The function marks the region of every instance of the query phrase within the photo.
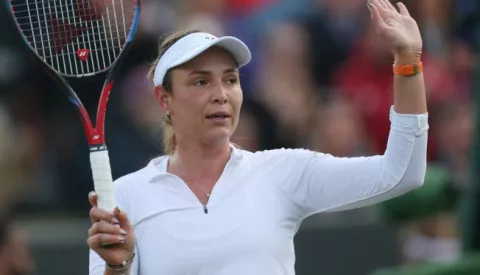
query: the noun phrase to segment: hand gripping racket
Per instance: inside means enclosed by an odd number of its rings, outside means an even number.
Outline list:
[[[29,49],[33,52],[35,57],[43,63],[76,108],[82,121],[90,149],[90,161],[95,190],[98,196],[98,206],[106,210],[112,211],[116,205],[108,151],[105,142],[105,135],[104,128],[107,103],[119,67],[131,45],[138,25],[141,4],[141,0],[4,0],[12,18]],[[86,109],[69,83],[68,79],[94,76],[106,72],[106,80],[100,95],[94,126]]]

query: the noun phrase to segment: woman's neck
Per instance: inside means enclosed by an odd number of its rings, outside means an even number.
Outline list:
[[[217,178],[221,175],[230,157],[231,151],[230,142],[213,147],[201,146],[192,144],[187,146],[179,144],[177,144],[175,153],[170,157],[168,169],[169,173],[174,174],[186,180],[198,180],[202,178],[206,179]]]

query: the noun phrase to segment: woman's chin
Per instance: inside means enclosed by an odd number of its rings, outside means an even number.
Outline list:
[[[213,129],[210,129],[206,137],[209,140],[213,143],[216,143],[229,142],[232,135],[233,135],[233,130],[228,127],[217,127]]]

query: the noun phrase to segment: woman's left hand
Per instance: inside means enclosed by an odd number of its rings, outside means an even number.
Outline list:
[[[384,39],[389,46],[392,52],[396,55],[415,53],[422,51],[422,40],[419,28],[415,20],[410,15],[405,5],[401,2],[397,3],[398,10],[391,4],[389,0],[369,0],[368,4],[370,8],[373,23],[377,30],[379,35]]]

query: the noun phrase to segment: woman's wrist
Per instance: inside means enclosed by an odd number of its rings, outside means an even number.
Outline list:
[[[121,269],[113,269],[107,265],[105,271],[106,271],[104,275],[129,275],[131,270],[131,264]]]
[[[397,53],[394,55],[395,59],[395,65],[413,65],[418,64],[422,61],[421,60],[422,51],[411,51],[407,52]]]
[[[130,270],[135,256],[135,253],[132,253],[130,257],[119,264],[114,265],[107,263],[106,262],[107,270],[110,271],[109,274],[116,275],[125,275],[130,274]]]

